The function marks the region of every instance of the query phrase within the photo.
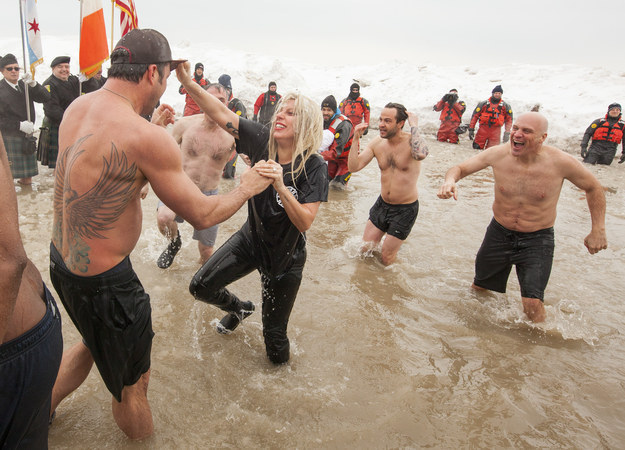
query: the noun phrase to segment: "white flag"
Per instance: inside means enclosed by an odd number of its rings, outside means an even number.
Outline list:
[[[22,0],[24,7],[24,19],[25,33],[27,40],[28,59],[29,59],[31,74],[32,72],[33,78],[35,74],[35,67],[43,62],[43,55],[41,41],[41,31],[39,21],[37,15],[36,0]]]

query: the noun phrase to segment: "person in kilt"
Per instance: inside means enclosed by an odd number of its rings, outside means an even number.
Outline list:
[[[26,71],[20,80],[20,69],[16,58],[12,53],[0,58],[0,70],[4,78],[0,81],[0,128],[7,153],[13,179],[18,179],[18,183],[25,185],[31,184],[33,176],[38,175],[38,169],[35,152],[36,147],[32,135],[34,127],[35,115],[34,102],[43,103],[50,99],[50,93],[33,79],[31,74]],[[30,118],[27,113],[25,91],[27,87],[28,94]],[[30,146],[28,138],[32,141]]]

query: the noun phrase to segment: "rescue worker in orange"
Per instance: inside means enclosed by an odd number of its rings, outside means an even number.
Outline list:
[[[618,144],[622,142],[622,152],[619,164],[625,162],[625,123],[621,118],[621,105],[617,103],[613,103],[608,106],[608,111],[605,117],[593,121],[586,131],[581,143],[581,154],[584,163],[610,165],[615,157]],[[588,144],[592,137],[592,142],[589,149]]]
[[[281,98],[281,95],[277,93],[277,86],[276,82],[272,81],[268,84],[268,91],[259,95],[254,104],[254,110],[253,121],[257,121],[265,125],[271,122],[273,116],[278,102]]]
[[[458,100],[458,91],[455,89],[451,89],[449,93],[445,94],[437,104],[433,106],[433,111],[442,111],[439,118],[441,122],[437,135],[437,140],[443,142],[458,143],[458,134],[456,131],[461,122],[462,116],[466,109],[466,105],[464,101]]]
[[[183,116],[188,116],[198,114],[202,113],[201,112],[200,108],[187,92],[187,90],[181,85],[179,89],[179,94],[184,95],[186,94],[185,101],[185,106]],[[195,70],[193,80],[205,89],[207,89],[210,82],[207,78],[203,77],[204,67],[202,63],[198,62],[195,66]]]
[[[501,137],[501,128],[505,125],[503,142],[508,142],[513,119],[511,107],[502,100],[503,88],[498,84],[492,91],[492,95],[488,100],[480,102],[473,112],[469,128],[469,137],[473,142],[473,149],[485,149],[499,144]],[[479,128],[477,134],[475,134],[475,127],[479,120]]]
[[[360,96],[360,85],[354,82],[350,87],[350,94],[346,98],[342,100],[339,106],[341,113],[349,119],[354,127],[362,122],[369,124],[370,114],[370,106],[368,101],[364,98]],[[366,135],[368,132],[368,126],[363,134]]]
[[[324,122],[323,127],[328,130],[334,135],[334,139],[329,148],[320,153],[328,165],[328,179],[332,187],[345,187],[351,175],[347,167],[349,151],[351,147],[353,138],[353,126],[349,118],[338,112],[336,99],[333,95],[329,95],[321,102],[321,110]]]

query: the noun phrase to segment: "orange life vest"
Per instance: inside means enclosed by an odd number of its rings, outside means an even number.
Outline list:
[[[340,107],[341,113],[350,118],[359,118],[358,124],[362,121],[362,116],[365,115],[365,111],[369,111],[369,106],[368,101],[366,105],[365,104],[366,100],[359,96],[356,100],[352,100],[352,99],[348,97],[341,103]],[[352,122],[356,122],[353,119]]]
[[[479,121],[480,125],[495,126],[499,127],[504,125],[506,117],[506,115],[511,115],[512,112],[510,107],[502,100],[498,103],[491,103],[490,99],[483,102],[476,107],[476,113],[479,113]]]
[[[621,120],[615,122],[611,124],[607,119],[607,115],[605,119],[601,119],[594,132],[592,138],[594,140],[605,141],[609,142],[620,143],[623,137],[624,132],[625,128],[625,123]]]

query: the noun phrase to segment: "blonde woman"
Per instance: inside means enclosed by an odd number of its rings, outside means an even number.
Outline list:
[[[306,258],[305,233],[311,226],[322,201],[327,201],[328,184],[326,164],[316,152],[322,141],[323,121],[319,107],[310,99],[300,94],[290,93],[282,98],[270,123],[266,125],[241,118],[190,80],[189,64],[185,63],[177,69],[177,77],[203,111],[238,140],[237,151],[248,156],[255,170],[274,181],[268,188],[248,201],[248,221],[218,249],[194,276],[190,285],[190,291],[195,298],[219,307],[227,313],[216,329],[222,333],[230,333],[255,310],[253,302],[241,300],[224,287],[257,269],[260,273],[262,285],[262,312],[263,334],[268,357],[275,364],[286,363],[289,358],[288,321],[300,284]]]

